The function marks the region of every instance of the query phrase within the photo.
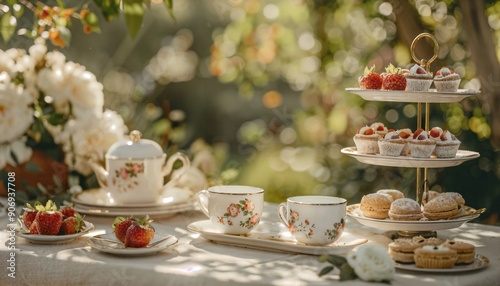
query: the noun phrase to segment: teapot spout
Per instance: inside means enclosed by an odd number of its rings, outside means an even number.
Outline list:
[[[97,180],[101,188],[107,188],[107,183],[108,171],[105,170],[101,165],[96,162],[92,161],[89,161],[89,164],[95,173],[96,175]]]

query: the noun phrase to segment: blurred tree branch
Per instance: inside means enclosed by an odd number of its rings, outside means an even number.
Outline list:
[[[495,47],[493,40],[492,32],[485,14],[486,9],[484,1],[479,1],[459,0],[458,4],[462,11],[463,17],[463,28],[466,36],[464,37],[470,49],[472,59],[476,66],[476,71],[481,83],[483,100],[489,108],[490,122],[492,133],[492,142],[494,146],[500,147],[500,65],[496,55]]]

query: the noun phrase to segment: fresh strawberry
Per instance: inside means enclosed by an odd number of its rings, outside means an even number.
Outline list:
[[[375,66],[374,64],[371,68],[365,67],[364,73],[362,77],[360,77],[359,82],[359,86],[363,89],[381,89],[382,85],[382,77],[376,72],[375,71]]]
[[[386,74],[383,78],[382,85],[382,89],[387,90],[405,90],[406,88],[406,79],[401,69],[394,67],[391,63],[386,69]]]
[[[127,230],[124,243],[126,247],[132,247],[137,248],[146,247],[150,243],[154,236],[155,230],[150,224],[152,222],[147,215],[139,220],[133,222],[133,223]]]
[[[64,219],[61,226],[60,230],[60,234],[66,235],[71,234],[79,233],[83,228],[84,224],[84,220],[82,216],[77,213],[76,214],[75,216],[70,216]]]
[[[60,211],[63,215],[63,219],[66,219],[68,217],[76,217],[77,212],[71,207],[69,206],[62,206],[61,208],[60,206]]]
[[[405,139],[409,138],[411,134],[411,130],[407,129],[402,129],[404,130],[399,130],[397,131],[400,137],[404,139]]]
[[[125,242],[125,239],[127,230],[133,223],[136,219],[132,217],[126,218],[122,217],[118,217],[114,219],[113,225],[114,231],[116,238],[122,242]]]
[[[61,212],[57,211],[57,207],[55,203],[49,200],[44,208],[44,206],[40,205],[35,208],[39,211],[38,212],[35,218],[35,222],[37,223],[37,229],[39,234],[46,235],[58,235],[59,231],[62,224],[63,216]]]
[[[364,127],[363,127],[356,132],[359,134],[366,135],[370,135],[374,134],[374,132],[373,128],[366,126]]]
[[[36,215],[38,211],[35,208],[38,205],[40,205],[40,202],[35,202],[34,205],[35,207],[31,206],[28,202],[26,205],[27,205],[25,209],[24,207],[24,212],[22,217],[23,221],[23,222],[28,229],[30,228],[32,224],[35,219]]]

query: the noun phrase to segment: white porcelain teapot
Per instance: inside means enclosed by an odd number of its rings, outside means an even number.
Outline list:
[[[107,170],[95,162],[89,162],[97,176],[98,181],[101,187],[107,190],[112,199],[117,203],[134,205],[132,204],[154,203],[159,199],[163,191],[164,185],[164,177],[168,175],[172,172],[174,162],[179,159],[184,165],[175,172],[175,177],[180,177],[187,171],[190,165],[189,159],[185,154],[178,152],[169,157],[167,161],[165,162],[167,156],[163,151],[159,144],[151,140],[145,139],[141,139],[142,133],[134,129],[130,134],[129,140],[120,141],[113,144],[109,149],[105,157]]]

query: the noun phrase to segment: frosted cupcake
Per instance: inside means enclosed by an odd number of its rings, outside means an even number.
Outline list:
[[[370,125],[370,126],[374,131],[377,134],[381,137],[383,138],[388,132],[388,128],[382,123],[381,122],[377,122]]]
[[[380,153],[383,156],[391,156],[393,157],[400,156],[405,144],[404,140],[400,137],[396,131],[392,131],[387,133],[384,137],[378,140],[378,144]]]
[[[413,136],[411,129],[407,128],[403,129],[401,129],[396,131],[400,137],[401,138],[402,138],[405,143],[400,155],[402,156],[406,156],[408,155],[410,151],[408,143],[412,138],[412,134]]]
[[[378,141],[380,137],[371,127],[365,126],[358,130],[356,134],[354,135],[353,139],[359,154],[377,154],[379,150]]]
[[[460,83],[461,79],[459,75],[454,72],[454,71],[447,68],[448,67],[442,67],[437,73],[436,71],[436,75],[434,78],[434,84],[438,92],[456,92]]]
[[[411,154],[412,157],[419,158],[430,158],[434,150],[436,145],[436,141],[430,138],[429,137],[427,132],[420,128],[414,132],[412,139],[408,142]]]
[[[416,64],[409,70],[409,72],[405,75],[407,83],[406,89],[409,91],[428,91],[432,83],[432,79],[433,77],[432,73],[427,73],[424,68]]]
[[[436,140],[436,146],[434,151],[437,158],[454,158],[456,155],[458,150],[461,143],[456,137],[447,130],[444,130],[442,134],[440,135],[439,140]]]

